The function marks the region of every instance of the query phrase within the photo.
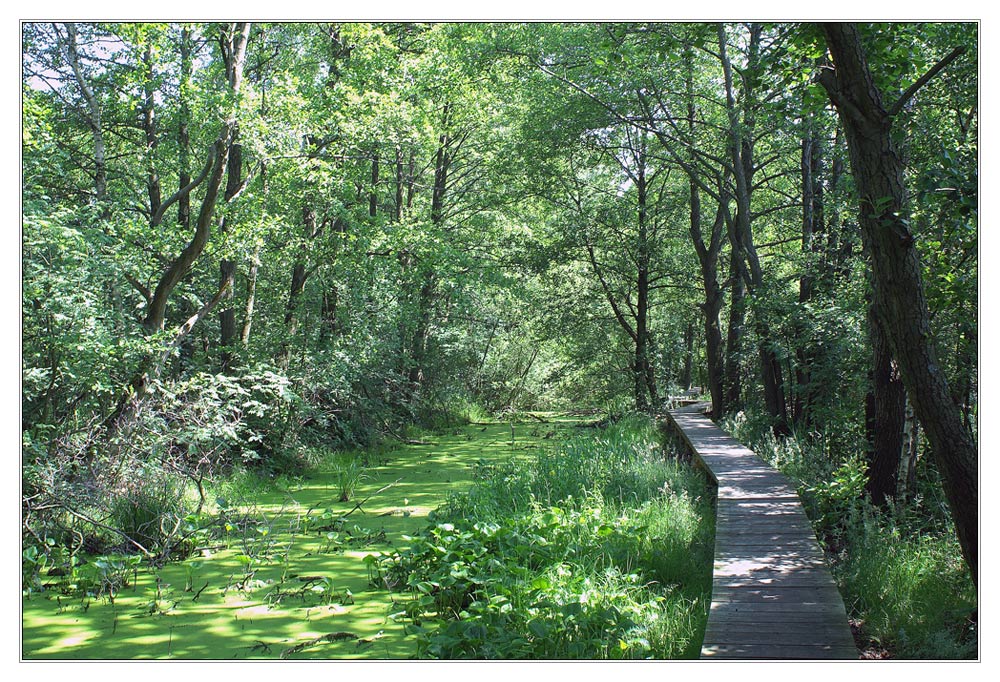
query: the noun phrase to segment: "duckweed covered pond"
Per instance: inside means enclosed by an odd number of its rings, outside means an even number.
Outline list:
[[[341,501],[343,472],[331,466],[276,488],[251,490],[237,500],[217,500],[212,512],[224,518],[220,535],[186,560],[151,569],[137,559],[91,557],[77,572],[102,576],[85,590],[73,588],[74,575],[45,578],[46,590],[27,594],[23,600],[22,656],[26,659],[271,659],[350,658],[398,659],[443,655],[428,625],[437,621],[441,632],[455,632],[454,622],[468,620],[469,613],[435,613],[422,577],[407,591],[405,580],[386,590],[387,565],[408,570],[404,560],[412,543],[418,552],[429,549],[425,538],[440,530],[427,518],[446,501],[452,521],[476,515],[476,504],[501,508],[513,491],[476,484],[473,497],[448,495],[468,490],[475,478],[496,478],[495,472],[527,470],[545,457],[548,469],[560,461],[545,454],[560,449],[571,434],[587,441],[596,430],[579,428],[579,418],[550,416],[546,421],[471,425],[370,459],[349,501]],[[671,610],[683,604],[680,650],[691,650],[704,625],[710,576],[711,538],[703,521],[689,519],[699,551],[676,547],[705,566],[666,567],[661,573],[696,572],[687,586],[665,585],[666,593],[677,592]],[[535,571],[527,584],[537,590],[557,585],[556,575],[572,571],[562,556],[552,566],[525,566],[519,571]],[[614,521],[591,506],[581,513],[588,516],[597,536],[611,535]],[[559,649],[518,648],[499,652],[498,657],[560,657]],[[552,620],[526,619],[530,640],[554,636]],[[624,638],[608,649],[588,649],[571,657],[600,657],[628,652]],[[587,577],[557,586],[563,591],[595,592]],[[652,563],[669,563],[668,555],[647,544],[627,551],[657,554]],[[474,649],[456,650],[458,655],[487,658],[491,652]],[[524,607],[535,614],[545,605],[536,598]],[[508,580],[494,573],[500,596]],[[546,545],[549,541],[539,535],[530,544]],[[650,523],[651,534],[656,523],[676,523],[664,518]],[[629,520],[635,533],[647,531]],[[533,498],[526,503],[537,509],[539,502]],[[566,476],[588,475],[581,469]],[[566,535],[565,527],[548,529]]]

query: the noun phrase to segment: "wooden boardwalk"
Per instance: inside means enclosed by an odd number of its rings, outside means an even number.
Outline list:
[[[704,415],[705,404],[684,406],[668,413],[678,433],[717,482],[718,498],[712,602],[701,653],[702,659],[859,659],[842,600],[793,485],[786,477],[760,460],[754,453],[725,433]]]

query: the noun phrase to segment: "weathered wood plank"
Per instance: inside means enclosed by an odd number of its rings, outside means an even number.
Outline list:
[[[709,624],[705,633],[705,641],[715,643],[765,643],[773,641],[827,644],[852,644],[854,639],[844,639],[851,634],[839,621],[819,621],[809,624],[809,627],[787,628],[787,621],[754,623],[739,621],[728,621],[720,619]]]
[[[838,610],[820,610],[774,611],[755,608],[745,604],[728,604],[715,604],[710,616],[709,625],[716,623],[730,627],[744,628],[764,624],[782,624],[787,629],[797,629],[808,628],[815,624],[835,624],[847,630],[846,619]]]
[[[701,658],[820,659],[859,658],[848,623],[844,604],[792,482],[704,417],[696,405],[669,412],[676,431],[717,484],[717,521],[712,599]]]
[[[706,631],[705,642],[711,645],[736,644],[781,646],[788,645],[802,646],[815,645],[831,645],[837,647],[854,647],[854,642],[848,631],[844,629],[842,624],[827,623],[796,629],[781,628],[774,624],[770,628],[745,626],[737,627],[733,624]]]
[[[763,659],[774,659],[778,660],[797,659],[811,660],[822,659],[856,659],[860,656],[855,646],[817,645],[808,646],[757,644],[714,644],[703,648],[702,653],[702,658]]]
[[[764,585],[715,585],[712,594],[712,604],[731,603],[760,604],[772,610],[793,610],[805,606],[812,606],[824,607],[831,604],[836,609],[835,600],[839,598],[839,592],[835,586],[787,586],[781,582]]]

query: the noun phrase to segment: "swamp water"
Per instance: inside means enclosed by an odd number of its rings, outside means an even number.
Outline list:
[[[22,599],[22,658],[27,659],[255,659],[350,658],[407,659],[415,654],[414,638],[388,616],[399,610],[393,600],[406,598],[371,586],[365,557],[404,548],[404,535],[417,533],[427,525],[427,515],[453,493],[467,488],[475,462],[495,463],[529,455],[563,437],[576,420],[567,418],[544,422],[515,423],[513,444],[510,423],[470,426],[426,438],[425,444],[403,446],[370,463],[350,500],[342,503],[336,473],[319,470],[289,484],[285,490],[267,490],[233,511],[228,533],[199,554],[152,571],[142,563],[117,570],[128,582],[113,596],[84,596],[59,589],[59,578],[42,576],[49,588]]]

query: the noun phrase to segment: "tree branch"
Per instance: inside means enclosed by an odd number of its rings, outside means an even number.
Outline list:
[[[193,180],[187,185],[179,190],[161,204],[158,211],[152,218],[150,222],[151,227],[155,227],[160,224],[167,209],[174,203],[188,194],[202,182],[207,176],[212,166],[212,163],[216,156],[216,145],[213,144],[211,151],[203,169],[197,178]]]
[[[889,109],[887,114],[891,117],[895,117],[915,94],[922,87],[953,61],[966,52],[966,46],[958,46],[950,53],[942,59],[911,85]]]
[[[139,280],[129,273],[125,271],[124,275],[126,279],[144,298],[148,305],[152,298],[152,294],[149,287],[142,284]]]

